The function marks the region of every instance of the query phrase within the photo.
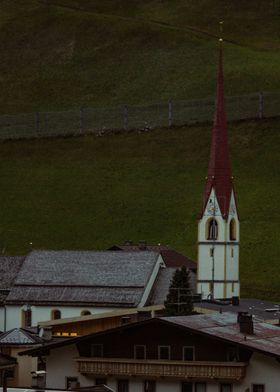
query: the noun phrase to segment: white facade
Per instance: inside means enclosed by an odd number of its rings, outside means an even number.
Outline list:
[[[217,299],[223,299],[239,296],[240,292],[239,275],[239,221],[234,193],[232,190],[228,217],[225,219],[222,215],[221,210],[213,187],[201,219],[198,224],[198,265],[197,292],[202,294],[202,298],[206,299],[212,296]],[[209,225],[215,222],[215,233],[211,232]]]
[[[46,357],[47,374],[46,381],[46,388],[62,389],[66,388],[67,377],[77,377],[81,387],[95,385],[95,376],[85,376],[78,372],[75,358],[80,357],[75,345],[71,345],[51,350],[50,355]],[[280,363],[275,358],[267,356],[263,354],[254,353],[251,358],[246,369],[246,375],[244,379],[236,383],[232,383],[232,392],[242,392],[246,391],[251,392],[253,384],[265,385],[265,392],[277,392],[280,385]],[[155,379],[157,392],[182,392],[181,383],[185,381],[193,382],[193,392],[195,383],[200,381],[184,379],[169,380],[164,378]],[[143,392],[143,384],[144,378],[133,377],[129,378],[129,375],[125,375],[119,379],[129,379],[129,391],[132,392]],[[202,381],[200,382],[206,382],[206,392],[215,392],[220,391],[220,382],[216,381]],[[96,378],[106,378],[108,386],[117,392],[117,378],[104,375],[103,377],[99,376]]]
[[[121,309],[121,308],[88,307],[60,306],[31,306],[32,316],[32,325],[37,326],[39,322],[51,320],[52,310],[59,310],[61,313],[61,318],[68,318],[77,317],[81,316],[81,312],[87,310],[91,312],[91,314],[97,314],[111,311]],[[23,326],[23,319],[22,315],[24,307],[20,305],[6,305],[6,311],[3,307],[0,316],[0,330],[2,331],[6,330],[6,331],[10,330],[14,328],[19,328]]]

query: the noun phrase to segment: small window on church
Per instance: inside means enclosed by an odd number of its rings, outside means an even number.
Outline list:
[[[230,224],[230,240],[236,240],[236,224],[234,219],[231,219]]]
[[[217,240],[218,236],[218,224],[216,220],[215,219],[211,219],[208,221],[207,230],[207,240]]]
[[[51,318],[52,320],[56,320],[61,319],[61,311],[57,309],[53,309],[51,312]]]

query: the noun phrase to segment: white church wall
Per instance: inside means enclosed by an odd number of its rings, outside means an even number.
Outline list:
[[[39,322],[51,320],[51,311],[55,309],[61,311],[61,318],[78,317],[81,315],[81,310],[89,310],[93,314],[97,314],[117,310],[118,308],[91,307],[87,307],[59,306],[31,306],[32,314],[32,325],[34,326],[38,325]],[[22,306],[17,306],[8,305],[6,308],[6,330],[9,330],[13,328],[17,328],[22,327]]]

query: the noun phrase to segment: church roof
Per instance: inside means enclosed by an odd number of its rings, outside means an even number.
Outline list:
[[[126,251],[130,252],[135,251],[152,251],[160,253],[165,264],[167,268],[180,268],[184,266],[189,269],[195,271],[197,270],[197,263],[188,257],[180,253],[166,245],[159,244],[157,245],[146,244],[146,241],[139,242],[138,244],[134,244],[130,241],[123,244],[115,244],[107,250]]]
[[[231,193],[233,189],[231,171],[229,157],[226,114],[225,107],[224,88],[223,65],[223,55],[222,42],[220,39],[219,62],[216,95],[216,100],[214,122],[212,133],[212,139],[210,156],[206,186],[205,187],[203,213],[207,203],[212,189],[214,189],[221,212],[224,218],[228,216]]]
[[[153,273],[159,260],[159,253],[147,251],[135,252],[93,251],[32,251],[25,259],[12,288],[6,300],[6,304],[61,304],[70,303],[78,306],[82,305],[124,307],[136,306],[140,303],[147,288],[152,281]]]

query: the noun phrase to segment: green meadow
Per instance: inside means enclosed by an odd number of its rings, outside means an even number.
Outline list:
[[[43,0],[2,0],[0,6],[0,46],[1,50],[0,73],[0,113],[12,113],[34,111],[58,111],[64,109],[95,106],[110,106],[118,104],[142,104],[165,101],[169,99],[182,100],[212,96],[214,91],[217,56],[217,38],[219,34],[219,20],[224,20],[226,94],[231,95],[247,94],[262,91],[280,91],[280,56],[279,52],[280,18],[280,0],[269,1],[263,0],[232,1],[228,0]]]
[[[169,129],[159,129],[152,132],[134,132],[98,137],[94,136],[26,141],[11,141],[0,144],[0,176],[2,185],[0,189],[1,208],[0,213],[0,245],[3,254],[26,254],[30,249],[30,241],[35,249],[105,249],[115,243],[121,243],[128,240],[168,244],[196,260],[197,218],[200,211],[209,155],[211,125]],[[230,124],[230,143],[232,164],[241,222],[241,254],[240,258],[242,294],[280,300],[279,239],[279,209],[280,197],[279,166],[280,121],[276,119]]]

